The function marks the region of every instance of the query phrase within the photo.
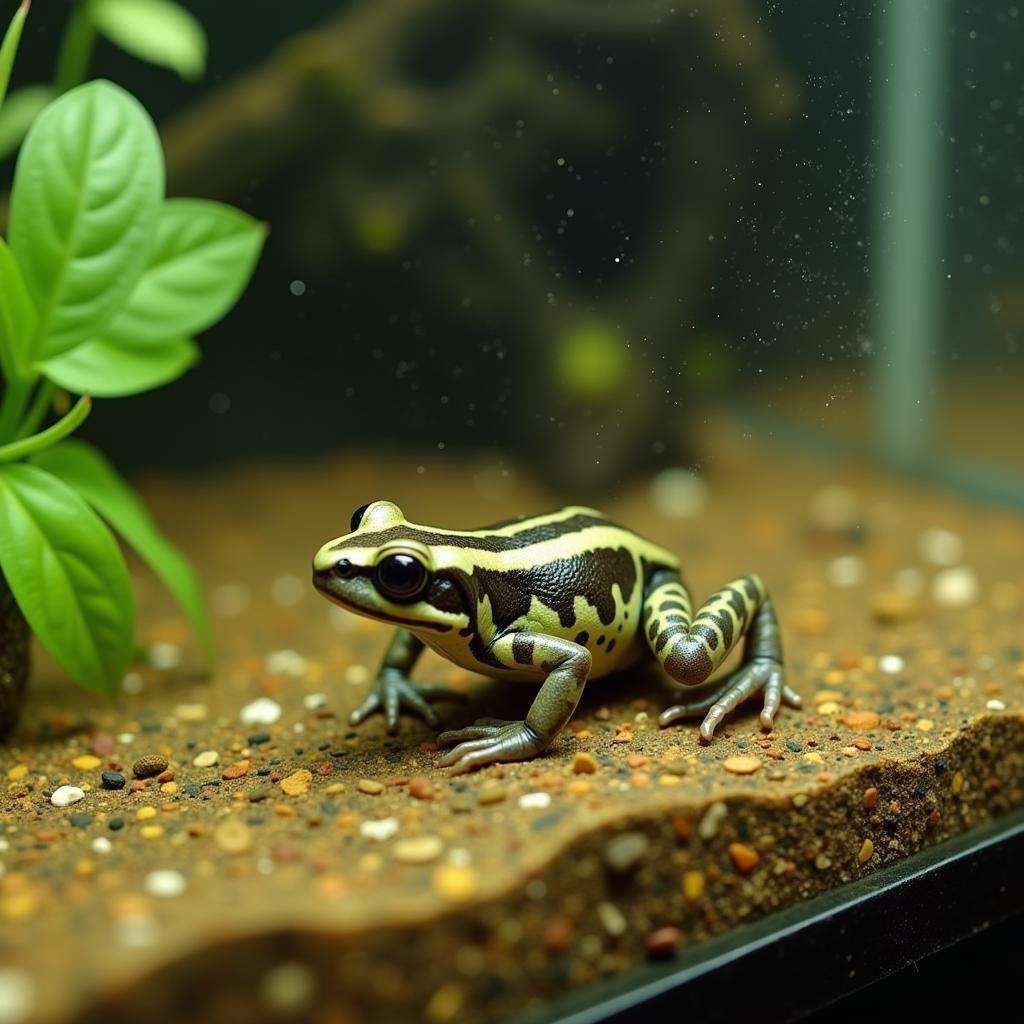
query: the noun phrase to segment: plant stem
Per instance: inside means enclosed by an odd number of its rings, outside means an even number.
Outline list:
[[[52,382],[44,379],[38,388],[30,406],[15,434],[15,438],[19,439],[33,434],[38,428],[50,407],[56,388]]]
[[[54,444],[70,434],[85,420],[91,409],[91,401],[88,395],[83,395],[69,412],[60,420],[45,430],[30,437],[0,446],[0,463],[16,461]]]
[[[14,61],[29,8],[29,0],[24,0],[15,13],[0,46],[0,105],[5,98]]]
[[[23,378],[15,376],[8,380],[2,403],[0,407],[0,442],[13,437],[20,422],[33,385],[33,378]]]
[[[96,35],[95,29],[89,16],[87,4],[78,0],[73,7],[64,31],[57,59],[55,74],[55,87],[60,94],[85,81]]]

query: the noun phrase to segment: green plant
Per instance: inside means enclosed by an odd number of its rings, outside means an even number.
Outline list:
[[[88,688],[111,693],[119,684],[133,649],[133,604],[126,563],[109,527],[113,527],[166,584],[193,623],[209,661],[213,644],[198,581],[186,559],[162,535],[138,498],[99,452],[82,441],[66,439],[88,415],[91,398],[136,394],[174,380],[196,360],[199,351],[191,337],[220,319],[235,303],[251,275],[266,233],[262,225],[235,209],[206,200],[164,198],[164,161],[155,127],[138,100],[108,81],[94,81],[70,90],[46,106],[32,124],[19,154],[11,197],[8,239],[0,239],[0,370],[6,383],[0,408],[0,569],[32,630],[70,677]],[[3,99],[25,13],[24,5],[15,16],[0,49],[0,105]],[[83,396],[54,424],[40,430],[59,388]]]
[[[198,77],[204,71],[207,45],[204,29],[191,13],[173,0],[72,0],[64,27],[51,84],[29,84],[11,93],[0,115],[0,159],[13,153],[24,137],[33,120],[54,98],[85,80],[97,36],[101,36],[137,58],[169,69],[188,79]]]

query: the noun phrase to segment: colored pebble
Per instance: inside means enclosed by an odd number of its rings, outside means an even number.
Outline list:
[[[165,771],[168,766],[168,762],[166,758],[160,755],[154,754],[150,754],[139,758],[133,763],[132,771],[134,776],[139,779],[147,778],[158,775]]]
[[[427,864],[437,859],[443,851],[445,845],[439,836],[428,834],[416,836],[397,840],[392,849],[393,856],[399,862],[412,865]]]
[[[385,787],[380,781],[363,778],[358,781],[357,787],[360,792],[370,795],[379,795],[384,791]]]
[[[869,787],[863,792],[862,802],[864,809],[872,809],[877,805],[879,793],[876,787]]]
[[[728,845],[728,853],[731,860],[736,869],[743,874],[747,874],[755,868],[760,858],[758,851],[747,844],[739,842],[733,842]]]
[[[423,776],[416,776],[409,779],[408,786],[409,795],[418,800],[434,800],[438,794],[430,780]]]
[[[74,786],[66,785],[60,787],[53,792],[50,799],[53,805],[59,807],[64,807],[82,800],[85,795],[83,790]]]
[[[727,771],[734,774],[743,775],[750,775],[756,772],[760,769],[762,763],[759,758],[746,755],[735,755],[726,759],[722,763],[722,767]]]
[[[214,750],[204,750],[195,756],[192,761],[193,766],[199,768],[208,768],[218,764],[220,757],[218,752]]]
[[[850,712],[843,717],[842,721],[848,728],[858,731],[868,731],[879,726],[881,720],[880,715],[875,712],[863,710]]]
[[[261,697],[245,705],[240,711],[239,716],[242,723],[248,725],[268,725],[276,723],[280,719],[282,712],[282,708],[277,702],[267,697]]]
[[[858,855],[858,861],[862,864],[866,863],[872,856],[874,851],[874,846],[873,842],[869,837],[864,840]]]
[[[491,784],[482,786],[477,795],[478,803],[482,805],[490,805],[502,802],[506,799],[508,795],[507,790],[496,784]]]
[[[598,762],[594,756],[586,752],[577,752],[573,757],[571,763],[571,769],[576,774],[596,774],[598,767]]]
[[[634,869],[638,866],[646,853],[649,846],[649,841],[646,835],[637,831],[630,831],[618,835],[609,840],[604,847],[603,856],[604,861],[608,868],[617,873],[625,873]]]
[[[28,774],[28,767],[23,764],[18,764],[7,771],[7,778],[13,782],[18,782],[23,780]]]
[[[124,774],[120,772],[112,770],[108,770],[101,773],[101,782],[102,788],[109,790],[118,790],[123,789],[126,784],[126,778]]]
[[[177,705],[174,709],[174,715],[180,720],[186,722],[198,722],[203,720],[207,717],[208,711],[207,705],[200,703],[188,703]]]
[[[156,816],[157,812],[155,808],[151,806],[143,806],[138,809],[136,816],[138,820],[149,820]]]
[[[465,903],[473,899],[479,888],[479,879],[476,871],[469,865],[447,863],[439,866],[434,870],[432,877],[432,885],[435,892],[445,901],[458,904]]]
[[[646,938],[647,955],[653,959],[666,959],[675,955],[682,943],[683,937],[681,930],[674,926],[664,926],[651,931]]]
[[[312,780],[312,773],[307,769],[299,769],[281,780],[279,784],[281,789],[286,795],[293,796],[303,795],[309,791]]]
[[[144,884],[145,891],[150,895],[162,898],[171,898],[181,895],[187,887],[187,881],[184,875],[173,869],[160,869],[151,872],[145,877]]]
[[[913,595],[901,590],[888,590],[880,592],[873,597],[871,608],[872,614],[876,622],[885,625],[892,625],[904,622],[912,618],[918,613],[919,607],[917,600]]]
[[[682,890],[685,897],[688,901],[695,902],[699,900],[703,895],[705,888],[705,876],[703,872],[696,870],[690,870],[683,873],[682,880]]]
[[[83,771],[90,771],[100,766],[101,762],[100,758],[93,755],[80,755],[72,760],[72,765],[76,770]]]
[[[213,836],[215,845],[222,851],[233,855],[246,852],[251,848],[253,841],[252,829],[239,819],[231,818],[222,822],[214,829]]]
[[[248,774],[250,767],[250,760],[242,760],[234,763],[222,772],[222,779],[229,781],[244,777]]]

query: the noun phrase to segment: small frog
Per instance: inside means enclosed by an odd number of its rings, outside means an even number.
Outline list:
[[[586,507],[568,507],[553,513],[508,521],[478,530],[450,530],[411,524],[397,505],[383,499],[358,508],[352,516],[349,533],[324,545],[313,558],[313,583],[328,598],[352,612],[397,625],[368,698],[351,714],[353,725],[382,710],[390,733],[396,732],[400,711],[408,708],[435,726],[438,718],[430,701],[465,697],[444,687],[414,684],[408,677],[425,644],[460,667],[506,680],[543,681],[524,721],[481,720],[469,727],[440,734],[438,743],[452,748],[440,761],[458,774],[489,763],[528,760],[548,747],[571,718],[587,681],[625,668],[652,654],[671,678],[686,687],[703,684],[745,637],[741,667],[691,700],[668,707],[658,718],[663,727],[684,717],[707,712],[699,729],[702,740],[710,743],[717,724],[744,700],[763,690],[762,726],[770,729],[782,701],[799,708],[802,699],[785,682],[780,633],[773,604],[759,576],[749,575],[727,583],[693,613],[691,598],[674,555]]]

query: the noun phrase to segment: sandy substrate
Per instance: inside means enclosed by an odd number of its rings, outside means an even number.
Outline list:
[[[676,950],[867,873],[1024,802],[1024,595],[1020,586],[1024,528],[1019,516],[896,483],[863,470],[782,461],[748,441],[719,448],[707,500],[692,517],[672,517],[694,499],[685,486],[635,487],[603,505],[605,512],[679,552],[698,597],[746,571],[763,575],[782,615],[791,683],[805,696],[804,710],[783,709],[772,733],[759,730],[755,705],[726,720],[711,746],[700,745],[694,724],[658,731],[655,717],[675,693],[653,668],[590,684],[574,722],[547,755],[525,764],[493,767],[452,780],[437,766],[432,730],[411,718],[390,738],[378,720],[350,730],[346,715],[364,695],[389,630],[329,607],[307,584],[309,557],[323,541],[344,531],[352,508],[380,496],[397,500],[413,520],[467,527],[552,505],[551,497],[488,464],[370,456],[299,466],[257,467],[189,481],[149,480],[145,489],[157,517],[202,568],[222,652],[214,679],[200,679],[188,630],[152,579],[137,570],[141,639],[148,659],[125,681],[129,692],[110,704],[71,689],[41,660],[25,724],[0,754],[0,1003],[14,1009],[3,1020],[274,1019],[484,1022],[535,1007],[557,994]],[[429,654],[415,676],[467,689],[469,705],[439,705],[445,729],[485,716],[522,717],[533,691],[474,678]],[[245,724],[240,711],[261,696],[281,708],[276,722]],[[163,774],[132,786],[132,764],[148,754],[167,761]],[[79,803],[57,808],[49,794],[66,783],[86,791]],[[121,771],[125,789],[103,789],[102,771]]]

